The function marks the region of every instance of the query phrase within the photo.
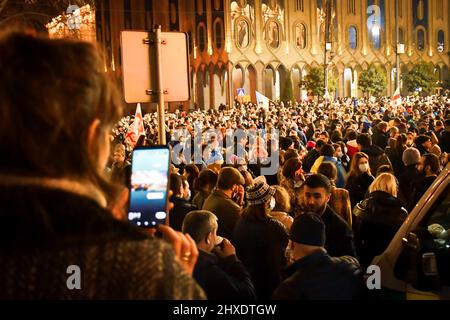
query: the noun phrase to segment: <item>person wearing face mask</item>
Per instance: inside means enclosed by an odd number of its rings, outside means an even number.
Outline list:
[[[350,199],[352,208],[358,203],[364,199],[367,191],[370,185],[374,180],[374,178],[371,173],[369,162],[369,156],[363,152],[359,152],[354,155],[352,159],[350,171],[347,177],[347,180],[344,188],[349,191]]]
[[[247,189],[246,196],[248,205],[243,212],[241,217],[236,225],[234,232],[234,242],[237,254],[249,271],[252,277],[256,293],[258,299],[270,299],[274,290],[279,284],[281,280],[281,271],[286,265],[286,260],[285,253],[288,241],[288,236],[287,231],[283,224],[270,216],[271,206],[272,199],[276,192],[274,188],[268,185],[263,176],[254,179],[254,184]]]
[[[183,233],[188,234],[193,238],[196,243],[199,252],[199,256],[194,269],[193,277],[200,285],[204,290],[209,300],[233,299],[240,300],[254,300],[256,297],[251,277],[243,263],[237,258],[235,248],[228,239],[217,236],[218,223],[217,218],[212,212],[205,210],[196,210],[187,214],[184,220],[182,229]]]
[[[191,211],[198,209],[189,203],[190,195],[190,191],[189,184],[186,177],[182,176],[178,174],[172,173],[170,176],[170,188],[173,194],[170,200],[174,205],[173,209],[169,211],[169,226],[177,231],[181,231],[183,221],[186,215]]]

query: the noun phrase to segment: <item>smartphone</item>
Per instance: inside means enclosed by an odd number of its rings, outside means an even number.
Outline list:
[[[169,178],[170,150],[168,146],[153,146],[151,147],[139,147],[134,149],[132,155],[132,163],[131,182],[129,198],[128,220],[132,223],[140,227],[149,228],[165,223],[167,216],[167,210],[169,186],[168,185]]]

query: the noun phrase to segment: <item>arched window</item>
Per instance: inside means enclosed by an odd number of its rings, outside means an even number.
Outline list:
[[[307,44],[307,33],[305,25],[303,23],[299,23],[296,25],[295,32],[295,39],[296,47],[299,49],[305,49]]]
[[[204,52],[206,48],[206,30],[204,25],[202,24],[201,23],[198,27],[198,45],[200,52]]]
[[[439,30],[438,32],[437,39],[437,49],[440,53],[444,52],[445,48],[445,35],[443,30]]]
[[[417,32],[417,49],[420,51],[424,51],[425,49],[425,33],[423,29],[419,29]]]
[[[214,27],[214,34],[215,42],[214,40],[217,49],[222,49],[223,43],[224,32],[223,31],[223,25],[221,20],[219,19],[218,18],[215,22]]]
[[[356,49],[357,47],[357,30],[355,26],[350,26],[349,29],[348,39],[349,41],[349,47],[352,49]]]

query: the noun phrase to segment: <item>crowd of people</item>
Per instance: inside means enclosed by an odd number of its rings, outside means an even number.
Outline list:
[[[137,145],[157,145],[158,130],[164,130],[173,155],[169,182],[171,193],[167,224],[157,227],[165,240],[155,236],[155,231],[132,226],[126,219],[132,145],[127,143],[126,134],[135,119],[121,116],[122,108],[118,92],[102,71],[102,59],[92,44],[54,40],[13,33],[0,39],[0,140],[5,151],[0,159],[1,237],[2,248],[0,270],[1,298],[106,299],[234,299],[242,300],[293,299],[365,299],[367,293],[363,275],[374,257],[383,252],[402,223],[449,160],[450,146],[450,100],[448,96],[407,97],[401,107],[390,108],[389,99],[343,99],[331,102],[272,102],[269,108],[249,103],[205,111],[195,110],[166,113],[166,128],[158,128],[156,113],[143,116],[145,132]],[[68,266],[79,266],[83,274],[80,288],[68,286]]]
[[[270,108],[236,101],[233,107],[204,111],[199,110],[166,112],[166,139],[172,150],[173,164],[171,170],[171,184],[173,208],[169,213],[169,225],[176,230],[193,233],[190,221],[203,218],[204,225],[194,224],[205,233],[195,235],[201,242],[210,237],[208,250],[202,249],[194,277],[205,290],[208,297],[227,298],[230,292],[222,287],[234,288],[234,297],[266,299],[274,298],[287,299],[355,299],[364,297],[363,275],[373,258],[384,251],[405,219],[449,160],[450,146],[450,99],[445,96],[406,97],[401,106],[391,107],[389,98],[371,99],[343,99],[334,101],[293,103],[271,102]],[[113,131],[111,140],[122,148],[131,151],[133,145],[126,145],[125,136],[135,119],[131,116],[122,118]],[[157,144],[157,114],[145,114],[144,118],[145,136],[139,141],[144,145]],[[224,257],[221,245],[213,246],[218,236],[225,244],[236,267],[222,265]],[[268,162],[276,163],[276,171],[267,173]],[[226,280],[227,285],[212,285]],[[330,278],[322,276],[325,269]],[[125,174],[122,183],[128,183]],[[338,288],[347,288],[346,293]]]

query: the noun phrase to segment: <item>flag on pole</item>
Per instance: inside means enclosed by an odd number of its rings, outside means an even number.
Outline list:
[[[324,96],[322,97],[326,100],[330,100],[330,95],[328,90],[326,90]]]
[[[141,135],[145,135],[144,125],[143,120],[140,103],[138,103],[136,109],[134,121],[130,126],[128,130],[125,138],[125,142],[133,147],[134,147],[138,140]]]
[[[255,91],[256,93],[256,97],[258,106],[261,105],[264,107],[262,108],[268,109],[269,107],[269,102],[270,102],[269,98],[268,98],[257,91]]]
[[[397,88],[395,92],[390,101],[390,104],[391,108],[397,108],[401,106],[402,104],[402,100],[399,87]]]

